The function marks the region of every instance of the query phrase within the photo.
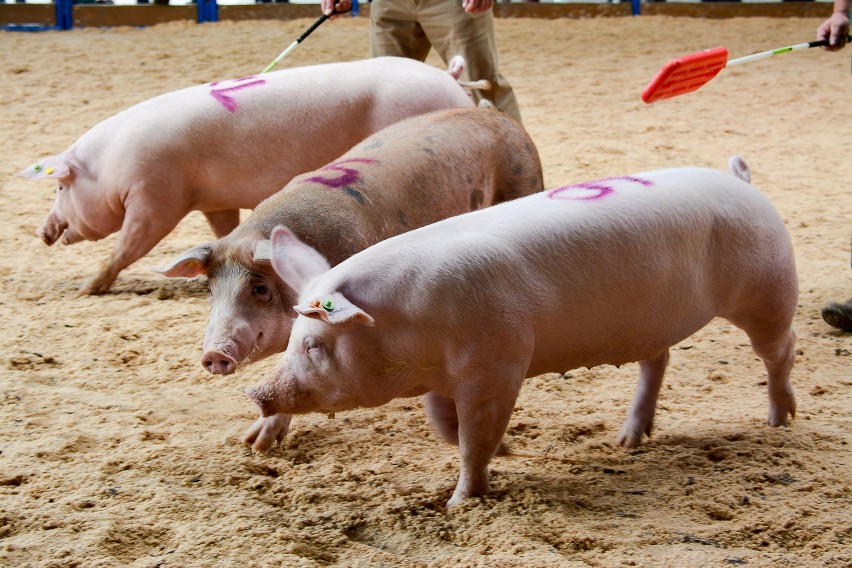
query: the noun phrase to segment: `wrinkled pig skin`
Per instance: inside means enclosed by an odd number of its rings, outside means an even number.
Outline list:
[[[299,292],[298,314],[279,367],[248,393],[266,416],[336,411],[382,405],[395,398],[423,395],[427,414],[443,438],[460,447],[461,465],[458,482],[448,507],[488,491],[488,463],[499,447],[524,378],[542,373],[639,361],[639,386],[618,439],[625,447],[636,447],[652,429],[656,403],[671,346],[692,335],[716,316],[724,318],[743,330],[768,371],[769,425],[785,425],[796,410],[795,399],[789,378],[795,355],[795,335],[790,325],[797,305],[797,277],[790,239],[783,222],[769,201],[750,183],[747,164],[736,156],[730,162],[734,175],[702,167],[658,170],[562,187],[447,220],[383,241],[334,267],[322,266],[322,257],[283,226],[272,233],[272,263],[282,278]]]
[[[203,211],[217,238],[226,235],[239,223],[239,208],[252,209],[296,176],[327,163],[367,136],[401,119],[441,109],[474,106],[458,79],[463,61],[455,61],[448,72],[410,59],[387,57],[359,61],[309,66],[185,88],[144,101],[97,124],[60,155],[46,157],[18,174],[29,179],[54,178],[58,183],[54,206],[37,234],[46,244],[99,240],[119,231],[116,246],[98,274],[81,286],[80,295],[106,293],[122,270],[146,254],[192,210]]]
[[[212,308],[203,343],[202,365],[213,374],[231,374],[239,366],[285,350],[297,294],[276,276],[268,260],[269,233],[277,225],[287,225],[303,240],[322,254],[324,263],[335,264],[381,240],[442,219],[541,191],[543,186],[541,165],[534,143],[518,122],[494,110],[473,108],[439,111],[404,120],[366,139],[331,164],[293,179],[283,190],[261,203],[247,220],[225,238],[190,249],[170,265],[157,270],[170,277],[208,277]],[[279,418],[267,424],[263,416],[243,440],[262,450],[278,441],[290,422]]]

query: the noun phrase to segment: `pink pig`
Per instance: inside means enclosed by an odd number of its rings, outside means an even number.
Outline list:
[[[524,378],[550,372],[639,361],[639,386],[618,442],[634,448],[652,428],[657,398],[671,348],[720,315],[745,331],[768,372],[769,424],[784,425],[795,412],[795,400],[789,377],[793,363],[795,336],[790,326],[797,306],[797,281],[792,246],[783,222],[769,201],[747,182],[749,169],[740,158],[731,158],[733,175],[711,169],[691,168],[659,170],[559,188],[444,221],[383,241],[330,269],[321,256],[282,226],[272,232],[272,262],[279,275],[300,294],[290,340],[279,367],[264,381],[247,391],[265,416],[335,411],[381,405],[395,398],[423,395],[427,414],[442,437],[461,448],[461,473],[448,507],[488,491],[487,465],[498,450]]]
[[[482,88],[482,84],[457,82],[464,59],[453,59],[449,73],[407,58],[382,57],[368,60],[294,68],[251,77],[190,87],[146,100],[97,124],[63,153],[43,159],[18,174],[28,179],[55,178],[58,183],[56,200],[38,234],[48,246],[61,239],[64,244],[102,239],[119,230],[118,240],[111,255],[98,274],[81,287],[80,294],[107,293],[120,271],[148,253],[191,210],[203,211],[216,236],[225,236],[239,224],[239,208],[252,208],[285,185],[294,176],[327,163],[370,134],[404,118],[444,108],[474,106],[462,85]]]
[[[247,220],[225,238],[191,248],[169,265],[156,270],[170,277],[208,277],[212,308],[203,344],[202,365],[213,374],[231,374],[241,365],[285,350],[297,294],[276,276],[269,262],[269,236],[275,225],[287,225],[304,241],[324,255],[323,266],[334,265],[380,240],[449,217],[543,190],[541,163],[533,142],[518,122],[493,110],[473,108],[438,111],[406,119],[371,136],[338,159],[320,169],[294,178],[284,189],[262,202]],[[290,418],[281,416],[268,420],[261,418],[245,438],[261,450],[284,437]]]

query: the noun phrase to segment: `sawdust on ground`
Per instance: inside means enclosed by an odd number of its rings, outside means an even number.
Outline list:
[[[791,428],[768,427],[764,370],[741,331],[719,320],[674,348],[652,440],[630,452],[613,443],[636,384],[637,365],[575,370],[528,379],[507,431],[509,446],[541,457],[496,457],[491,464],[492,492],[447,513],[444,507],[458,474],[458,453],[433,434],[417,399],[395,401],[383,408],[297,418],[284,446],[255,455],[237,441],[257,413],[242,391],[275,363],[271,358],[227,377],[208,375],[199,364],[200,344],[209,310],[203,283],[168,281],[146,270],[211,237],[202,215],[193,213],[147,257],[123,273],[110,295],[75,299],[75,291],[107,255],[115,240],[47,248],[33,235],[52,203],[52,184],[28,182],[12,175],[42,156],[60,152],[99,120],[151,96],[193,84],[257,73],[312,20],[197,24],[186,22],[151,27],[0,35],[0,98],[3,102],[3,148],[0,154],[0,395],[0,563],[11,566],[541,566],[849,566],[852,561],[852,509],[850,505],[850,405],[852,336],[832,330],[818,316],[825,302],[852,297],[849,261],[852,116],[849,49],[831,55],[815,49],[728,69],[699,92],[647,106],[638,97],[644,85],[669,58],[721,44],[735,56],[811,39],[820,20],[756,18],[725,20],[644,17],[579,20],[498,19],[502,65],[518,94],[526,126],[539,147],[548,186],[662,167],[692,165],[725,168],[729,155],[741,154],[750,162],[755,182],[778,207],[793,237],[801,280],[795,384],[799,411]],[[343,18],[319,28],[285,63],[290,66],[367,57],[367,21]]]

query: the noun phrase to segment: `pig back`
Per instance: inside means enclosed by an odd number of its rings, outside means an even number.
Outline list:
[[[319,251],[333,265],[382,240],[442,219],[541,191],[542,177],[540,161],[534,144],[518,122],[499,113],[486,109],[471,108],[438,111],[400,121],[367,138],[342,156],[322,168],[296,177],[283,189],[260,204],[249,218],[235,233],[249,231],[267,236],[276,225],[286,225],[302,240]]]
[[[446,108],[473,106],[463,88],[446,72],[420,62],[403,58],[377,58],[364,60],[300,67],[259,75],[192,86],[143,101],[99,123],[73,146],[76,154],[97,172],[120,181],[112,185],[129,185],[126,180],[147,179],[160,170],[169,174],[160,185],[181,186],[184,202],[201,211],[215,211],[237,207],[251,209],[298,174],[323,166],[369,135],[404,118]]]
[[[425,328],[435,327],[466,338],[472,321],[478,330],[511,329],[518,338],[535,338],[530,374],[608,363],[617,364],[649,358],[697,331],[716,315],[728,317],[756,297],[783,296],[783,306],[795,305],[795,270],[789,237],[777,211],[753,186],[717,170],[687,168],[644,173],[559,188],[431,225],[379,244],[333,269],[328,276],[346,290],[370,290],[367,305],[386,292],[397,304],[406,306],[406,316]],[[388,267],[377,280],[370,266]]]
[[[444,110],[406,119],[386,128],[364,140],[334,163],[356,171],[358,179],[341,187],[350,204],[357,203],[360,207],[354,218],[364,223],[358,228],[369,235],[372,243],[439,220],[538,192],[543,189],[541,164],[535,145],[521,125],[509,117],[489,109],[470,108]],[[317,179],[310,175],[302,176],[302,180]]]

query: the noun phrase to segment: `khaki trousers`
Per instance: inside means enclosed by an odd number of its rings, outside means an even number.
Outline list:
[[[455,55],[462,55],[466,61],[463,77],[470,80],[488,79],[492,86],[491,91],[474,91],[474,98],[477,102],[483,98],[490,100],[498,109],[519,121],[521,120],[518,104],[511,86],[499,71],[498,53],[491,10],[483,13],[472,15],[465,12],[461,5],[461,0],[373,0],[370,7],[371,15],[370,47],[372,56],[398,56],[425,61],[431,46],[446,63]]]

